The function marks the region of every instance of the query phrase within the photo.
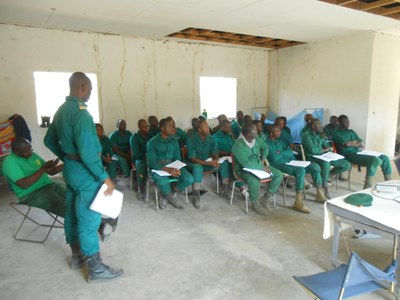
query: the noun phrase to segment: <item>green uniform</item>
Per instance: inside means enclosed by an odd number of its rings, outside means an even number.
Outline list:
[[[259,196],[260,183],[260,179],[252,174],[243,170],[243,168],[248,168],[262,170],[264,170],[263,161],[268,155],[268,145],[259,138],[257,138],[253,147],[251,148],[245,143],[244,139],[240,138],[234,144],[232,148],[232,152],[234,156],[234,164],[235,172],[239,178],[242,178],[247,184],[249,188],[250,200],[254,202],[258,200]],[[272,179],[269,183],[268,190],[272,195],[276,193],[282,181],[283,177],[282,173],[278,170],[270,166],[270,170],[272,173]]]
[[[118,148],[121,152],[125,153],[129,153],[130,151],[130,139],[132,135],[131,131],[126,130],[125,133],[121,134],[119,130],[116,130],[110,134],[110,139],[111,145],[114,149],[114,147]],[[128,160],[124,157],[121,156],[116,153],[114,153],[114,157],[116,158],[123,173],[126,178],[130,177],[130,164]]]
[[[200,135],[194,135],[188,142],[188,159],[195,158],[202,160],[206,160],[211,157],[218,154],[218,149],[217,145],[211,135],[207,135],[203,141],[200,137]],[[199,185],[202,181],[204,171],[210,171],[215,169],[211,166],[207,166],[189,162],[188,167],[191,171],[194,177],[195,189],[199,189]],[[229,162],[225,161],[219,166],[218,170],[224,184],[228,184],[230,175],[229,174]]]
[[[310,127],[306,125],[304,128],[303,127],[300,134],[301,138],[302,138],[304,134],[305,134],[310,131],[311,131]]]
[[[293,143],[293,139],[291,135],[290,129],[288,127],[284,127],[281,131],[281,134],[280,139],[286,143],[288,145],[292,145]]]
[[[260,132],[259,137],[260,138],[266,143],[267,141],[267,136],[264,132]]]
[[[160,170],[168,164],[176,160],[181,160],[181,157],[179,145],[176,139],[172,137],[162,138],[160,133],[150,140],[147,144],[147,154],[148,162],[150,170]],[[160,190],[161,194],[165,197],[171,194],[171,189],[169,179],[172,177],[164,176],[160,176],[152,172],[152,177],[155,181]],[[180,176],[176,178],[178,181],[177,187],[181,192],[187,187],[193,183],[193,177],[184,167],[179,170],[181,171]]]
[[[111,145],[109,138],[104,135],[99,138],[102,150],[102,160],[103,166],[105,166],[109,175],[112,180],[116,180],[116,161],[111,159],[111,163],[108,164],[103,158],[104,156],[107,157],[107,156],[111,158],[113,157],[113,153]]]
[[[148,173],[147,172],[148,167],[147,166],[147,144],[150,138],[149,135],[144,135],[139,131],[131,137],[130,142],[130,146],[132,153],[131,161],[136,165],[137,181],[140,189],[144,190],[144,188]]]
[[[295,159],[294,153],[287,144],[283,141],[279,139],[273,140],[268,136],[267,142],[269,149],[268,160],[272,166],[287,174],[296,177],[296,191],[304,191],[304,178],[306,173],[311,174],[315,187],[322,187],[321,170],[318,164],[312,162],[306,168],[286,165],[290,161]]]
[[[55,214],[61,217],[64,217],[66,204],[65,199],[65,185],[53,182],[45,172],[37,181],[27,188],[22,188],[17,185],[16,182],[21,179],[30,176],[39,170],[43,166],[45,162],[41,157],[34,153],[28,158],[24,158],[12,153],[6,157],[3,163],[3,173],[21,203],[40,208]]]
[[[339,127],[337,126],[332,126],[332,124],[328,123],[330,124],[325,125],[323,129],[324,134],[325,133],[328,138],[328,139],[332,140],[333,135],[334,131]]]
[[[329,162],[316,158],[312,155],[320,155],[324,153],[322,150],[324,148],[330,147],[328,143],[325,138],[318,133],[318,134],[311,130],[308,130],[302,137],[302,143],[304,150],[307,161],[308,160],[316,163],[320,166],[321,170],[322,184],[326,188],[329,177],[330,172],[335,175],[340,174],[351,169],[351,164],[345,159],[341,159]],[[335,167],[330,171],[331,166]]]
[[[242,128],[236,120],[232,120],[231,125],[231,130],[236,140],[239,136],[240,136]]]
[[[159,127],[150,127],[149,130],[149,137],[150,139],[158,134],[160,131]]]
[[[333,140],[337,147],[339,153],[343,155],[347,160],[351,162],[359,165],[366,166],[367,170],[367,177],[374,176],[376,172],[378,167],[381,166],[382,171],[385,176],[390,175],[392,172],[389,157],[383,154],[378,157],[363,155],[358,155],[357,152],[361,151],[356,147],[344,147],[344,144],[349,141],[357,141],[362,142],[361,138],[352,130],[338,127],[334,132],[333,136]]]
[[[190,138],[197,134],[197,131],[194,129],[192,128],[188,130],[187,133],[187,139],[191,139]]]
[[[186,145],[187,141],[187,135],[185,131],[184,131],[180,128],[176,128],[177,131],[175,135],[171,136],[174,137],[178,142],[180,147],[182,147]]]
[[[44,139],[45,145],[58,157],[64,161],[63,175],[67,185],[66,200],[66,210],[64,224],[67,239],[67,243],[72,244],[80,243],[81,250],[85,256],[91,256],[99,252],[98,230],[101,220],[101,214],[93,211],[89,208],[103,182],[109,177],[103,166],[101,161],[100,156],[102,150],[97,136],[94,122],[92,117],[86,109],[86,103],[76,97],[68,96],[65,102],[58,109]]]

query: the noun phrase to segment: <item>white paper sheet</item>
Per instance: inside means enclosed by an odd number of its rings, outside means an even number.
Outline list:
[[[253,174],[259,178],[262,179],[266,179],[272,176],[271,175],[271,174],[262,170],[253,169],[247,168],[243,168],[244,171],[247,171]]]
[[[155,173],[160,176],[169,176],[171,175],[167,172],[162,170],[153,170],[155,169],[151,170],[151,172]]]
[[[307,161],[291,160],[293,161],[291,161],[285,164],[287,165],[299,167],[304,167],[304,168],[310,165],[311,162]]]
[[[122,208],[123,198],[123,193],[117,190],[113,191],[112,195],[108,196],[105,196],[104,193],[107,188],[107,184],[103,184],[97,194],[90,206],[91,210],[101,213],[101,214],[114,219],[118,217],[120,213]]]
[[[382,155],[383,153],[375,151],[368,150],[364,150],[362,151],[357,153],[358,155],[362,155],[373,156],[378,157]]]
[[[186,166],[186,164],[178,160],[175,161],[167,165],[166,166],[166,167],[178,169],[178,170]]]
[[[345,157],[341,155],[333,152],[328,152],[322,155],[314,155],[312,156],[328,162],[337,160],[342,159]]]
[[[221,164],[226,160],[230,163],[232,163],[232,158],[229,156],[223,156],[219,158],[218,163]],[[204,161],[209,162],[213,160],[212,157],[210,157],[208,158]]]

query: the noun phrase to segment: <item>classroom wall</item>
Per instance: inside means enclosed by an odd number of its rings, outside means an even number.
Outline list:
[[[47,129],[40,128],[37,123],[33,71],[73,72],[78,71],[96,73],[98,77],[100,110],[100,118],[108,134],[114,129],[116,119],[123,118],[127,120],[128,127],[132,132],[137,130],[136,124],[138,119],[154,114],[160,117],[171,115],[176,119],[177,125],[183,128],[188,128],[192,117],[200,115],[199,84],[199,76],[213,76],[236,77],[238,87],[237,92],[238,102],[237,109],[249,114],[252,107],[267,107],[268,83],[268,51],[261,49],[243,49],[231,47],[182,43],[112,35],[44,29],[0,24],[0,88],[2,92],[0,104],[0,120],[4,120],[14,113],[21,114],[26,120],[32,132],[34,150],[44,156],[51,156],[41,142]]]

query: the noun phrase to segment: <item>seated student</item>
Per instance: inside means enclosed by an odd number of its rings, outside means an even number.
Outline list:
[[[177,208],[184,208],[185,204],[184,202],[177,198],[177,192],[184,191],[186,187],[187,187],[193,183],[193,176],[187,171],[185,167],[178,170],[178,169],[167,167],[165,166],[176,160],[182,160],[181,157],[179,145],[176,139],[172,137],[174,133],[172,121],[167,119],[162,119],[159,124],[160,128],[160,132],[147,143],[147,156],[149,168],[151,170],[162,170],[168,172],[170,175],[178,180],[178,184],[173,184],[173,193],[172,195],[171,186],[168,176],[160,176],[153,172],[151,175],[160,191],[161,195],[160,206],[161,209],[165,209],[168,202]]]
[[[324,190],[322,186],[321,170],[318,164],[312,162],[306,168],[286,165],[289,161],[296,160],[292,149],[283,141],[279,138],[281,133],[279,126],[275,125],[271,127],[267,142],[269,149],[268,159],[271,165],[282,172],[295,177],[296,181],[296,193],[295,202],[293,208],[301,212],[310,213],[310,210],[303,203],[304,183],[305,173],[311,174],[317,193],[315,201],[323,203],[327,200],[324,194]]]
[[[308,131],[310,130],[310,123],[313,118],[314,118],[312,114],[305,114],[304,117],[305,125],[301,131],[301,137]]]
[[[242,111],[237,111],[236,116],[236,121],[241,128],[243,126],[243,122],[244,114]]]
[[[174,134],[172,137],[178,140],[178,141],[180,148],[184,147],[187,143],[187,135],[185,131],[178,127],[176,127],[176,124],[173,118],[169,116],[165,119],[167,119],[171,121],[173,126]]]
[[[217,117],[218,125],[213,128],[211,132],[211,134],[215,134],[216,133],[220,130],[221,126],[221,122],[227,120],[227,118],[225,114],[221,114]]]
[[[281,132],[281,134],[279,138],[280,139],[287,144],[290,148],[294,149],[294,145],[293,138],[292,139],[290,128],[286,126],[286,118],[284,117],[277,117],[275,120],[274,125],[278,126]]]
[[[114,156],[117,160],[125,178],[128,178],[130,175],[130,161],[131,157],[130,148],[130,144],[129,144],[132,133],[126,129],[126,124],[125,120],[119,119],[117,122],[117,130],[116,130],[110,134],[110,140]]]
[[[116,164],[115,160],[112,159],[113,154],[111,144],[109,138],[104,135],[104,131],[102,125],[98,123],[96,123],[96,130],[102,149],[102,154],[101,154],[103,166],[106,168],[107,172],[115,184],[116,180]]]
[[[248,124],[252,122],[252,119],[250,115],[245,115],[243,118],[242,126],[245,126],[243,125]]]
[[[332,116],[331,115],[329,124],[328,124],[323,127],[323,131],[326,135],[329,140],[332,140],[333,134],[333,133],[338,127],[338,117],[336,116]]]
[[[256,126],[257,132],[258,133],[258,137],[262,139],[262,141],[266,142],[267,138],[267,136],[264,132],[262,126],[262,124],[260,120],[254,120],[253,119],[252,124]]]
[[[150,139],[155,136],[160,132],[159,123],[157,117],[153,115],[150,115],[147,120],[149,125],[149,137]]]
[[[130,146],[132,155],[131,160],[136,167],[137,181],[139,189],[138,198],[142,200],[145,198],[145,184],[147,177],[147,147],[146,149],[147,144],[150,139],[149,134],[149,125],[145,119],[140,119],[138,122],[138,131],[131,137],[130,142]]]
[[[232,153],[234,156],[234,166],[236,174],[247,183],[249,189],[250,199],[254,210],[259,214],[265,216],[268,214],[268,208],[269,202],[277,191],[282,181],[283,177],[282,173],[278,170],[270,166],[267,160],[268,152],[268,145],[258,137],[256,128],[252,123],[248,123],[243,126],[242,131],[243,138],[239,138],[234,144],[232,148]],[[243,168],[248,168],[262,170],[272,173],[272,180],[269,182],[268,187],[261,202],[259,200],[260,179],[254,175],[243,170]]]
[[[191,138],[193,135],[197,134],[199,124],[200,120],[197,118],[193,118],[191,121],[192,128],[190,128],[187,132],[187,139]]]
[[[375,174],[379,165],[380,166],[384,175],[384,180],[391,180],[391,173],[392,171],[389,158],[383,154],[378,157],[373,156],[361,155],[357,154],[363,146],[363,143],[361,139],[353,130],[349,129],[349,120],[346,115],[342,115],[338,117],[339,127],[334,131],[333,136],[333,140],[337,148],[339,153],[352,163],[367,167],[365,180],[364,189],[371,187],[372,183],[372,178]]]
[[[326,198],[330,199],[330,196],[328,188],[329,173],[333,175],[340,174],[351,169],[351,164],[345,159],[341,159],[329,162],[317,158],[313,155],[320,155],[330,151],[332,151],[332,149],[326,141],[325,136],[322,132],[321,124],[318,118],[312,118],[309,124],[309,129],[302,137],[302,144],[304,149],[305,155],[307,160],[317,163],[321,169],[322,185],[324,189]],[[334,166],[333,170],[329,171],[331,166]]]
[[[218,163],[219,158],[217,145],[211,136],[207,121],[200,121],[199,125],[198,134],[188,140],[188,169],[192,172],[194,179],[194,183],[193,187],[194,193],[194,206],[199,209],[201,208],[200,190],[204,171],[209,171],[217,169],[222,179],[222,188],[223,192],[222,195],[229,197],[228,187],[230,174],[229,173],[229,165],[227,161],[225,161],[221,164]],[[211,157],[212,161],[205,161]]]

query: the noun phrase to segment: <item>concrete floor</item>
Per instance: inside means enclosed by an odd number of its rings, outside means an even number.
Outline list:
[[[74,271],[69,268],[70,249],[65,243],[62,229],[54,230],[44,245],[13,240],[13,235],[22,218],[8,204],[10,195],[5,184],[0,185],[0,299],[141,299],[310,299],[306,292],[292,279],[292,275],[306,275],[330,269],[331,240],[322,239],[323,221],[323,205],[314,202],[315,188],[308,191],[306,205],[313,211],[309,216],[292,210],[294,190],[288,190],[288,202],[283,206],[282,189],[277,195],[277,206],[268,217],[261,217],[251,210],[247,215],[243,212],[244,202],[237,192],[233,206],[214,194],[215,184],[212,179],[206,188],[210,191],[203,196],[204,210],[198,211],[190,204],[183,210],[178,210],[170,206],[164,211],[157,212],[145,203],[137,200],[135,193],[129,190],[127,181],[120,180],[124,195],[124,204],[119,226],[110,239],[100,245],[103,261],[111,266],[124,267],[125,273],[122,278],[109,283],[88,284],[85,279],[88,271]],[[390,263],[391,241],[387,239],[351,239],[351,232],[347,232],[349,247],[381,268]],[[352,191],[361,190],[363,174],[353,171],[352,178]],[[346,182],[339,182],[339,191],[333,185],[330,190],[333,197],[348,193]],[[384,291],[356,298],[357,299],[394,299]],[[345,246],[341,243],[340,258],[347,262],[348,255]],[[377,174],[377,181],[382,181],[382,174]],[[42,216],[42,211],[37,211],[38,216]]]

